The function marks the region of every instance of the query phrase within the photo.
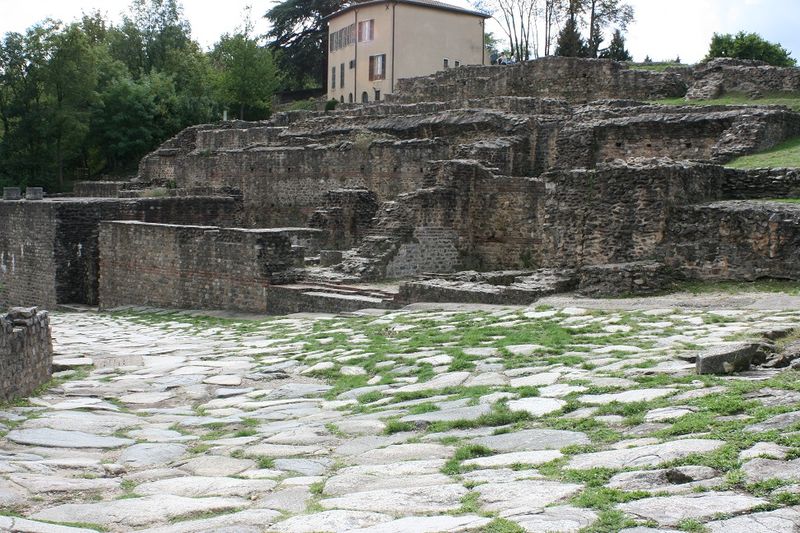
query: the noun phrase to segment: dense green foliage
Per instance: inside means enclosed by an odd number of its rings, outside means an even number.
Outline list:
[[[796,60],[791,57],[789,52],[779,44],[770,42],[755,33],[740,32],[735,35],[729,34],[714,34],[706,60],[725,57],[730,58],[759,60],[775,66],[789,67],[796,65]]]
[[[50,193],[67,189],[74,180],[106,174],[122,174],[132,172],[143,155],[188,125],[217,120],[226,108],[239,117],[260,118],[269,114],[269,102],[279,80],[269,51],[250,36],[249,27],[233,35],[224,35],[210,53],[204,53],[192,37],[177,0],[133,0],[128,13],[117,27],[98,14],[84,15],[82,20],[68,24],[47,19],[22,33],[9,32],[0,41],[0,185],[45,186]]]

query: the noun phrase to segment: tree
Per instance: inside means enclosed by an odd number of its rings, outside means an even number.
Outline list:
[[[49,134],[55,150],[58,188],[63,190],[64,182],[65,159],[80,160],[88,128],[90,108],[94,99],[97,82],[97,72],[92,50],[87,35],[78,24],[73,24],[52,36],[52,52],[45,71],[45,87],[47,91],[50,129]]]
[[[610,59],[617,61],[632,61],[632,57],[625,47],[625,40],[620,29],[616,29],[614,33],[612,39],[608,48],[602,51],[599,57]]]
[[[578,18],[581,7],[578,0],[571,0],[566,22],[558,37],[557,47],[555,53],[556,56],[573,57],[585,57],[586,53],[586,45],[580,33],[578,25]]]
[[[270,22],[272,27],[267,35],[268,45],[273,52],[276,60],[290,87],[295,89],[324,86],[327,72],[327,27],[324,18],[345,7],[345,0],[285,0],[268,11],[265,16]]]
[[[634,13],[633,8],[622,0],[582,0],[582,10],[587,13],[589,18],[588,22],[589,34],[587,41],[586,56],[594,58],[598,57],[600,46],[603,40],[602,30],[611,25],[617,26],[621,31],[625,31],[627,27],[633,20]]]
[[[492,32],[486,32],[484,35],[484,47],[486,56],[492,65],[495,63],[497,58],[500,54],[498,46],[500,44],[500,40],[495,37]]]
[[[747,33],[742,31],[735,35],[729,34],[714,34],[711,41],[710,48],[705,60],[722,57],[763,61],[771,65],[785,67],[796,66],[796,60],[790,56],[790,52],[777,43],[771,43],[755,33]]]
[[[247,111],[257,108],[262,110],[262,116],[269,111],[271,98],[278,85],[278,77],[271,53],[267,48],[260,46],[258,40],[251,36],[253,25],[248,21],[243,29],[233,35],[224,35],[214,48],[211,54],[219,73],[217,84],[220,101],[239,108],[239,119],[245,120]]]
[[[551,53],[551,48],[553,43],[555,34],[554,30],[556,29],[562,14],[565,9],[564,0],[544,0],[543,18],[544,34],[544,55],[548,57]]]
[[[538,36],[536,30],[536,19],[539,9],[539,0],[491,0],[487,2],[478,2],[474,4],[477,10],[491,14],[500,25],[508,41],[512,56],[517,61],[523,61],[531,58],[531,54],[538,55]]]

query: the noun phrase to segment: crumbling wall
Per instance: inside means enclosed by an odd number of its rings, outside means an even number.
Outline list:
[[[310,218],[309,225],[322,231],[324,235],[324,246],[335,249],[344,249],[353,247],[365,236],[379,207],[376,193],[365,189],[337,189],[326,192],[324,205],[317,209]]]
[[[301,259],[292,248],[292,231],[279,229],[250,230],[202,226],[173,225],[118,221],[100,223],[100,273],[99,280],[100,306],[107,309],[125,305],[143,305],[170,308],[209,309],[227,309],[266,312],[266,289],[272,283],[284,283],[294,280],[292,270]]]
[[[724,180],[722,186],[722,196],[726,199],[767,199],[790,198],[800,198],[800,170],[789,168],[766,168],[764,169],[725,169]]]
[[[82,303],[94,305],[97,301],[98,251],[98,226],[101,220],[133,220],[190,224],[204,223],[235,225],[239,208],[235,199],[222,197],[194,198],[87,199],[60,199],[37,202],[19,201],[0,201],[0,275],[0,305],[37,305],[53,307],[60,303]]]
[[[771,66],[763,62],[728,58],[719,58],[699,65],[693,70],[689,88],[686,95],[686,99],[711,99],[718,98],[727,93],[742,93],[752,97],[766,96],[777,93],[800,93],[800,68],[787,68]]]
[[[480,98],[486,95],[563,98],[571,102],[583,102],[608,98],[616,98],[644,100],[669,97],[683,97],[686,93],[686,83],[679,72],[659,72],[629,69],[623,64],[608,60],[599,60],[559,57],[546,57],[513,65],[485,66],[467,66],[439,72],[430,76],[398,80],[396,93],[387,96],[387,101],[402,103]]]
[[[399,197],[397,201],[385,204],[377,216],[373,232],[362,244],[355,256],[346,258],[341,269],[374,278],[473,268],[483,270],[540,267],[573,268],[578,266],[650,260],[657,256],[673,208],[694,202],[717,199],[724,172],[721,167],[692,163],[679,163],[668,160],[642,160],[632,164],[601,165],[596,169],[553,171],[536,178],[499,177],[478,163],[469,161],[438,162],[434,186]]]
[[[754,201],[729,201],[698,205],[689,205],[675,209],[668,225],[663,254],[667,264],[689,278],[709,280],[753,280],[763,277],[800,280],[800,205],[776,202]]]
[[[39,387],[49,381],[52,371],[52,359],[53,353],[49,317],[48,313],[34,308],[12,308],[6,315],[0,315],[0,403],[29,395]]]

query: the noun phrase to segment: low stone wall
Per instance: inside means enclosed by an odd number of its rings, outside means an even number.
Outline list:
[[[224,309],[263,312],[267,311],[266,289],[271,284],[293,281],[293,270],[303,258],[297,256],[292,245],[293,233],[301,233],[300,238],[307,239],[308,229],[238,229],[203,226],[171,225],[116,221],[100,223],[100,254],[99,299],[101,307],[106,309],[128,305],[139,305],[169,308],[202,309]]]
[[[39,311],[35,308],[14,308],[4,315],[0,315],[0,401],[8,401],[29,395],[50,379],[52,372],[52,359],[53,353],[49,317],[47,311]]]
[[[709,280],[753,280],[764,277],[800,280],[800,205],[787,203],[754,201],[731,201],[689,206],[674,210],[667,227],[664,249],[664,263],[690,278]]]
[[[757,199],[800,198],[800,169],[772,168],[774,169],[755,169],[749,170],[725,169],[724,180],[722,184],[722,194],[724,199]]]
[[[236,225],[240,205],[233,198],[217,197],[195,197],[191,198],[150,198],[132,199],[66,198],[35,202],[13,201],[0,201],[0,305],[36,305],[54,307],[60,303],[73,303],[97,305],[98,246],[98,226],[101,220],[135,220],[158,223]]]
[[[697,66],[692,73],[692,78],[686,95],[686,99],[710,99],[717,98],[727,93],[744,93],[751,97],[757,97],[777,93],[800,93],[800,68],[784,68],[771,66],[763,62],[723,58],[719,58]]]
[[[578,292],[583,295],[594,297],[612,297],[628,295],[651,294],[667,289],[674,281],[673,272],[662,263],[651,261],[597,265],[581,268]]]
[[[686,93],[686,84],[682,75],[677,72],[660,72],[628,69],[626,65],[615,61],[559,57],[547,57],[506,66],[466,66],[439,72],[433,75],[399,80],[395,94],[387,95],[387,101],[405,103],[480,98],[488,95],[562,98],[575,102],[615,98],[645,100],[669,97],[683,97]]]
[[[120,192],[125,184],[125,182],[119,181],[83,181],[74,183],[73,194],[77,197],[96,197],[115,198],[120,196]]]

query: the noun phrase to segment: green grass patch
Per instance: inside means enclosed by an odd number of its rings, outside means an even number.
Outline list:
[[[763,279],[750,282],[743,281],[703,282],[687,282],[679,283],[676,287],[676,291],[681,292],[688,292],[692,294],[725,293],[731,294],[757,292],[776,293],[785,293],[791,295],[800,295],[800,282],[783,280],[767,279]]]
[[[445,463],[441,470],[445,475],[456,475],[462,472],[461,462],[471,459],[493,455],[494,454],[493,450],[481,445],[469,444],[471,445],[465,445],[457,449],[452,458]]]
[[[486,525],[482,531],[484,533],[524,533],[527,531],[517,524],[509,520],[501,518],[496,518]]]
[[[383,432],[387,435],[391,435],[396,433],[412,431],[416,429],[415,425],[409,422],[404,422],[397,419],[390,419],[386,421],[386,425]]]
[[[788,168],[800,167],[800,136],[786,141],[770,149],[754,154],[739,157],[724,165],[730,168],[741,169],[766,168]]]
[[[706,100],[687,100],[683,98],[675,98],[663,99],[651,101],[653,103],[667,105],[680,105],[684,106],[689,105],[695,106],[708,105],[746,105],[750,106],[761,105],[783,105],[795,111],[800,111],[800,95],[796,94],[779,93],[766,95],[760,98],[754,99],[744,94],[730,93],[716,99]]]

